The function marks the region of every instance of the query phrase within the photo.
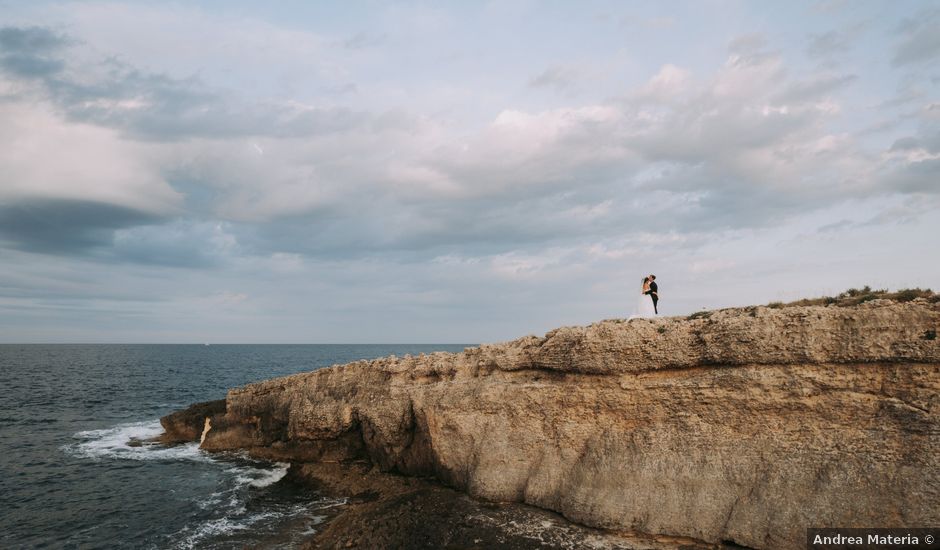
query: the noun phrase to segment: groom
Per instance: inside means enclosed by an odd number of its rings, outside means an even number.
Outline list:
[[[649,285],[649,289],[646,294],[650,295],[654,306],[654,312],[658,315],[658,308],[657,306],[659,297],[658,296],[658,286],[656,282],[655,283],[656,276],[650,273],[649,278],[650,283]]]

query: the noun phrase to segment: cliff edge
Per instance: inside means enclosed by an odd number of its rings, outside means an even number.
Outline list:
[[[433,478],[482,500],[525,503],[556,512],[579,524],[615,531],[686,537],[711,543],[730,542],[756,548],[803,548],[806,527],[934,526],[940,524],[940,339],[940,304],[920,300],[904,303],[877,300],[852,307],[738,308],[682,317],[604,321],[585,327],[568,327],[502,344],[484,345],[455,354],[439,353],[355,362],[232,389],[210,420],[201,447],[211,451],[243,449],[255,456],[298,463],[366,461],[385,471]],[[168,439],[194,439],[187,422],[164,422]],[[191,415],[200,433],[204,416]]]

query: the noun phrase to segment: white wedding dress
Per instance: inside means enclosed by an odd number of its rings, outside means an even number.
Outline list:
[[[638,298],[638,302],[634,314],[629,317],[630,319],[637,318],[642,318],[655,317],[656,315],[651,296],[641,293]]]

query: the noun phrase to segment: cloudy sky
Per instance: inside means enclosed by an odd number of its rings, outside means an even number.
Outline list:
[[[934,2],[543,2],[515,1],[431,3],[309,2],[30,2],[0,0],[0,342],[478,342],[508,339],[561,326],[630,315],[643,274],[657,273],[665,315],[835,293],[851,286],[940,286],[940,7]]]

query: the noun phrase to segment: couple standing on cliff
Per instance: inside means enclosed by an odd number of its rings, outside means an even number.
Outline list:
[[[657,276],[650,274],[643,279],[641,292],[636,312],[631,318],[640,317],[650,317],[658,314],[658,303],[659,299],[658,290],[658,286],[655,280]]]

